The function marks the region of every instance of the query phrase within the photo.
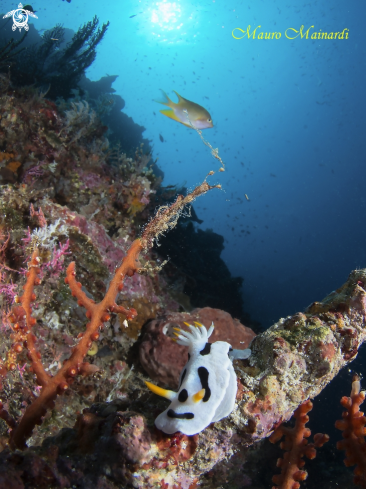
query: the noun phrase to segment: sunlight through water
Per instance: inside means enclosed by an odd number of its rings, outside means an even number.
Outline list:
[[[192,27],[192,22],[194,15],[193,9],[189,13],[189,3],[183,6],[180,2],[171,2],[163,0],[155,3],[149,8],[149,15],[152,26],[152,36],[159,41],[171,43],[176,43],[183,40],[183,36],[187,36],[187,26]],[[194,33],[192,37],[196,37]]]

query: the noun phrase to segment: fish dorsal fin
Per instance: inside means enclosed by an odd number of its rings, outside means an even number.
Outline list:
[[[177,96],[178,97],[178,101],[177,104],[184,102],[191,102],[181,96],[180,97],[179,93],[174,90],[174,92]]]
[[[175,104],[171,101],[169,97],[164,90],[161,89],[161,91],[163,94],[166,100],[162,101],[158,100],[154,100],[154,101],[163,105],[165,105],[169,107],[173,107]]]

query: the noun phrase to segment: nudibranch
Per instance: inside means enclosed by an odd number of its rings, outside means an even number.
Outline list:
[[[189,327],[190,332],[175,327],[176,343],[189,347],[188,360],[180,375],[178,392],[163,389],[149,382],[145,382],[148,388],[153,392],[170,400],[170,406],[156,418],[155,423],[156,427],[165,433],[170,434],[179,431],[186,435],[193,435],[203,431],[211,422],[216,422],[229,415],[234,408],[237,389],[237,379],[232,363],[233,358],[244,359],[250,357],[251,349],[239,350],[233,350],[228,342],[220,341],[209,344],[208,340],[214,329],[213,322],[208,330],[202,324],[194,322],[196,326],[185,323]]]

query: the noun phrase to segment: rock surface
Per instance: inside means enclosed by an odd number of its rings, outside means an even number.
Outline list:
[[[188,348],[172,341],[174,326],[187,330],[185,322],[193,325],[195,321],[205,325],[207,329],[213,321],[215,328],[210,338],[210,342],[226,341],[235,349],[243,349],[248,348],[251,341],[256,335],[251,329],[243,325],[228,313],[219,309],[207,307],[199,309],[195,309],[190,313],[172,313],[148,323],[145,329],[139,351],[140,361],[144,369],[155,382],[173,389],[178,388],[179,375],[188,360]]]

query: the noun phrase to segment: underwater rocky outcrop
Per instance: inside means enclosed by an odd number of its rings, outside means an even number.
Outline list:
[[[135,152],[134,158],[129,158],[118,148],[111,148],[105,134],[108,128],[102,124],[95,111],[84,101],[63,102],[57,105],[44,97],[32,88],[26,88],[1,94],[0,124],[0,184],[15,183],[24,183],[33,190],[48,189],[44,193],[61,205],[68,205],[69,209],[81,210],[88,218],[94,213],[94,218],[98,223],[99,217],[111,233],[123,227],[128,228],[130,221],[137,213],[141,214],[148,204],[155,191],[154,187],[159,181],[150,166],[150,155],[139,149]]]
[[[122,111],[125,106],[125,102],[121,96],[114,93],[116,91],[112,87],[113,82],[117,79],[117,75],[101,77],[98,81],[92,81],[83,75],[78,85],[82,98],[87,100],[92,106],[102,121],[108,128],[108,139],[111,145],[115,146],[119,145],[128,156],[133,156],[135,149],[143,144],[144,152],[149,154],[151,151],[150,141],[143,137],[145,127],[140,125],[133,121],[134,120]],[[164,173],[153,163],[154,173],[163,179]]]
[[[229,487],[238,488],[251,484],[250,479],[243,474],[243,466],[248,456],[248,446],[268,436],[281,421],[289,419],[295,407],[305,399],[315,397],[339,371],[345,365],[354,359],[360,346],[366,338],[366,289],[366,270],[358,270],[352,273],[345,284],[322,301],[314,303],[305,311],[280,320],[265,332],[257,336],[252,343],[252,357],[234,362],[239,384],[235,409],[231,415],[195,436],[187,436],[180,433],[165,435],[154,428],[153,423],[157,413],[163,409],[166,401],[157,402],[155,396],[145,390],[140,373],[133,376],[133,382],[127,378],[124,384],[124,396],[111,402],[97,402],[78,416],[76,424],[44,439],[42,446],[12,453],[6,448],[0,455],[0,480],[4,486],[11,488],[36,487],[90,487],[117,488],[124,487],[147,488],[194,488],[201,480],[205,488]],[[226,464],[219,464],[233,455],[229,476]],[[206,473],[212,476],[200,479]]]
[[[148,221],[155,208],[155,193],[161,183],[151,165],[150,155],[138,148],[131,159],[117,147],[111,148],[106,135],[106,128],[87,101],[53,102],[33,88],[14,89],[9,87],[1,93],[0,124],[0,255],[1,261],[0,279],[1,303],[5,333],[0,347],[3,356],[12,346],[12,327],[6,317],[25,281],[23,267],[33,245],[37,243],[41,250],[41,274],[42,282],[37,291],[37,303],[33,311],[39,322],[40,352],[49,363],[50,372],[58,365],[68,347],[82,326],[82,316],[71,304],[70,292],[63,282],[67,262],[74,258],[81,268],[90,293],[98,301],[105,292],[107,282],[117,263],[122,259],[133,239],[139,234],[141,224]],[[130,350],[146,321],[164,313],[183,310],[170,292],[165,269],[160,275],[156,272],[162,260],[154,250],[141,259],[147,270],[145,275],[136,275],[125,288],[121,298],[137,310],[138,316],[125,327],[123,317],[115,317],[109,331],[100,345],[89,354],[94,362],[108,362],[108,368],[97,367],[109,375],[108,383],[100,373],[89,383],[77,382],[74,389],[61,402],[70,414],[98,399],[112,398],[116,384],[128,377],[133,362],[126,363]],[[35,395],[31,371],[16,370],[3,385],[6,395],[3,399],[17,418]],[[173,287],[177,296],[184,296],[181,282]],[[46,434],[39,431],[34,440],[41,440]],[[67,421],[68,415],[63,414],[66,427],[73,425]]]
[[[40,350],[49,363],[50,372],[56,366],[81,324],[79,313],[69,315],[64,307],[71,295],[63,283],[66,261],[74,256],[90,284],[89,291],[97,299],[103,295],[108,278],[138,232],[140,219],[146,221],[151,212],[151,199],[159,182],[149,166],[150,156],[137,149],[132,159],[118,150],[111,150],[105,135],[105,128],[87,102],[74,102],[60,106],[46,99],[33,89],[26,88],[18,90],[11,90],[1,94],[0,123],[0,177],[1,181],[0,200],[0,284],[3,334],[1,344],[1,354],[6,354],[12,344],[11,331],[6,315],[24,283],[24,259],[29,256],[31,243],[36,241],[42,249],[42,285],[38,287],[36,308],[42,338]],[[117,379],[123,379],[130,371],[125,361],[127,352],[146,319],[155,318],[160,310],[178,310],[178,305],[166,292],[164,278],[153,271],[143,276],[136,276],[125,290],[126,296],[139,313],[138,319],[131,322],[127,333],[119,317],[108,335],[111,339],[91,354],[91,358],[104,358],[108,365],[105,372],[109,379],[106,385],[101,378],[83,386],[74,399],[69,398],[70,406],[90,394],[99,396],[92,383],[109,386],[109,393],[99,394],[104,399],[115,390]],[[28,399],[34,397],[32,376],[17,370],[9,384],[3,383],[2,400],[11,403],[13,415],[20,414]],[[153,270],[158,256],[145,256]]]
[[[108,139],[112,146],[119,145],[129,157],[133,157],[135,150],[143,144],[145,154],[151,153],[150,141],[143,137],[144,127],[136,123],[126,114],[121,110],[125,107],[125,102],[120,95],[115,94],[112,84],[118,76],[105,76],[97,81],[91,81],[85,75],[85,71],[94,62],[96,55],[96,47],[103,38],[108,28],[108,22],[98,29],[98,20],[95,16],[92,21],[86,23],[75,33],[59,24],[40,35],[35,27],[31,29],[15,40],[11,29],[0,28],[0,91],[5,90],[10,86],[21,88],[27,86],[39,89],[41,93],[47,94],[47,99],[54,101],[61,98],[66,100],[73,97],[75,103],[86,102],[108,129]],[[161,170],[154,166],[155,172],[163,177]]]

